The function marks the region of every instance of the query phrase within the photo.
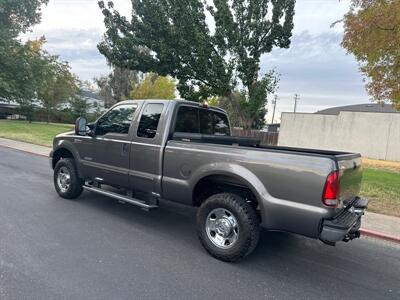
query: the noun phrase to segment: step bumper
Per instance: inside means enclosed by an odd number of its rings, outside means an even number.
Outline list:
[[[339,215],[332,219],[324,220],[322,224],[322,228],[320,236],[320,240],[324,242],[329,244],[333,244],[339,241],[343,241],[347,242],[353,239],[360,237],[361,219],[368,205],[368,200],[366,199],[356,197],[354,201],[343,210]]]

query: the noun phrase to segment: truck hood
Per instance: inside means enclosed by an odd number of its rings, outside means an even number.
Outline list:
[[[76,133],[73,131],[69,131],[67,132],[61,133],[55,136],[57,138],[74,135]]]

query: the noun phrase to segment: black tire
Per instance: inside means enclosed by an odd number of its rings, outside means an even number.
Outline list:
[[[58,161],[54,169],[54,174],[53,179],[55,188],[59,196],[66,199],[74,199],[80,196],[83,190],[83,180],[79,178],[77,170],[74,159],[70,158],[65,158]],[[60,175],[60,171],[62,172],[66,172],[66,169],[69,173],[69,181],[68,188],[63,189],[60,185],[58,181],[58,176]]]
[[[230,193],[219,193],[211,196],[203,202],[198,211],[197,216],[197,230],[200,241],[204,248],[214,257],[220,260],[228,262],[236,262],[248,255],[254,250],[258,243],[260,231],[259,224],[259,220],[255,208],[243,198],[238,195]],[[213,216],[213,212],[219,211],[220,208],[229,216],[231,213],[238,225],[231,228],[237,227],[236,240],[230,245],[217,245],[212,241],[213,236],[212,232],[207,225],[207,221],[216,218],[216,220],[224,219],[224,217],[217,219],[217,217]],[[228,238],[234,233],[231,229]],[[214,237],[217,233],[214,230]],[[225,249],[221,247],[230,247]]]

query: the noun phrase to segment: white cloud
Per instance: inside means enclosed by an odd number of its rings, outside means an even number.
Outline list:
[[[333,31],[316,34],[310,34],[308,31],[293,35],[292,44],[289,49],[275,49],[269,54],[263,56],[261,64],[261,73],[274,68],[281,74],[278,93],[280,98],[278,105],[280,112],[289,111],[293,111],[294,105],[294,93],[300,94],[300,100],[297,107],[299,112],[314,112],[321,109],[332,106],[369,102],[369,97],[365,92],[363,80],[358,70],[357,63],[351,55],[346,55],[346,53],[340,45],[342,34]],[[272,116],[272,102],[269,106],[268,121]]]
[[[294,30],[294,34],[298,34],[304,31],[308,31],[312,34],[318,34],[325,31],[332,31],[330,25],[334,22],[341,19],[345,13],[349,11],[350,1],[348,0],[296,0],[294,23],[295,25]],[[341,32],[344,28],[339,24],[333,28],[334,31]]]
[[[43,7],[43,14],[42,22],[35,27],[34,30],[39,30],[44,31],[48,30],[77,29],[97,29],[104,30],[103,16],[98,5],[98,0],[51,0],[48,5]],[[122,15],[129,16],[131,11],[131,0],[114,0],[115,7]]]
[[[50,54],[59,55],[61,60],[68,61],[71,67],[73,72],[77,74],[81,79],[88,80],[109,72],[109,67],[107,66],[106,59],[101,55],[97,49],[97,45],[102,37],[102,30],[98,29],[94,29],[90,30],[86,29],[69,29],[49,29],[48,30],[38,29],[31,33],[27,34],[24,38],[34,38],[45,35],[47,42],[44,47]]]

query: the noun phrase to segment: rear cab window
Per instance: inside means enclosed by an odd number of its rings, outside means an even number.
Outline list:
[[[174,132],[189,133],[196,133],[212,135],[230,136],[230,131],[229,122],[227,117],[224,113],[220,112],[210,109],[201,108],[199,107],[183,105],[179,107],[178,112],[176,118]]]
[[[138,137],[147,138],[151,139],[155,137],[157,132],[158,126],[163,108],[165,104],[157,103],[150,103],[145,105],[139,123],[137,134]]]

